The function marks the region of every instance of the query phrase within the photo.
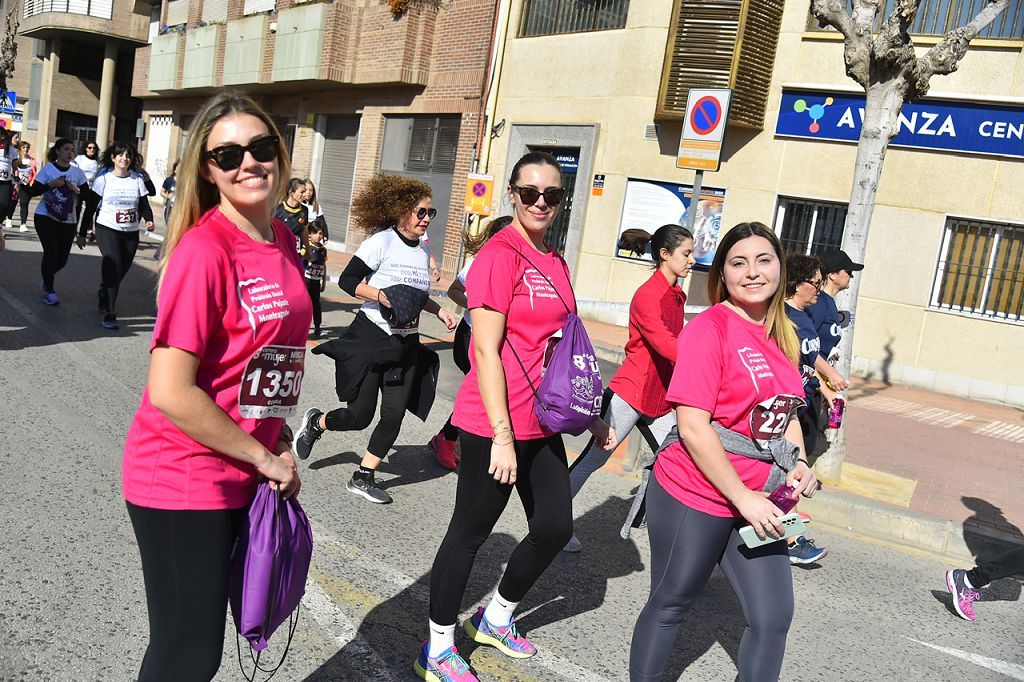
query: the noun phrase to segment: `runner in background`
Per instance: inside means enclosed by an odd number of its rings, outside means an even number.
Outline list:
[[[4,220],[4,225],[6,229],[13,229],[12,221],[14,213],[18,205],[19,197],[21,158],[22,149],[20,132],[15,131],[10,134],[9,146],[13,157],[9,157],[10,165],[11,197],[8,206],[7,213],[0,215]]]
[[[513,613],[517,606],[572,535],[572,513],[567,460],[561,435],[545,430],[534,413],[534,394],[529,385],[539,386],[545,352],[575,306],[568,267],[564,260],[544,242],[545,233],[554,221],[565,195],[559,163],[548,153],[533,152],[521,157],[512,170],[506,194],[513,208],[513,223],[491,238],[481,250],[468,274],[466,287],[472,322],[472,367],[457,395],[453,422],[460,430],[461,452],[455,506],[450,523],[433,562],[430,577],[429,639],[421,648],[413,668],[422,679],[464,682],[478,680],[454,645],[456,622],[476,555],[506,507],[513,489],[520,494],[530,531],[513,552],[491,602],[464,622],[464,628],[476,642],[493,646],[510,658],[528,658],[538,653],[536,648],[518,629]],[[615,435],[599,418],[590,427],[606,448],[614,445]]]
[[[86,185],[83,190],[89,187],[95,179],[99,170],[99,157],[100,149],[95,141],[84,143],[81,153],[73,159],[73,164],[83,172],[86,178]],[[95,241],[95,233],[93,227],[96,205],[88,203],[89,195],[85,195],[82,202],[76,205],[76,225],[79,221],[84,208],[85,216],[81,224],[81,233],[86,235],[87,240],[90,244]]]
[[[338,398],[347,405],[326,413],[315,407],[307,409],[296,437],[295,452],[300,459],[306,459],[324,431],[358,431],[368,428],[374,417],[380,395],[380,419],[371,434],[359,466],[345,486],[348,491],[378,505],[393,502],[390,494],[376,483],[375,473],[398,437],[407,408],[425,420],[430,404],[418,409],[411,402],[418,391],[421,402],[427,390],[432,405],[435,376],[431,367],[438,357],[420,344],[419,321],[420,312],[434,313],[452,331],[458,323],[453,315],[429,298],[429,250],[421,240],[437,210],[432,207],[431,188],[417,179],[379,174],[374,176],[353,200],[352,217],[369,236],[363,241],[339,278],[339,286],[347,293],[365,302],[343,336],[315,349],[335,359]]]
[[[864,264],[854,263],[843,250],[834,250],[820,254],[821,268],[823,286],[816,302],[807,309],[807,313],[811,318],[821,343],[820,354],[827,363],[831,371],[822,374],[837,392],[846,390],[849,386],[847,378],[841,376],[834,368],[839,359],[838,345],[842,337],[843,318],[838,309],[835,298],[841,292],[849,288],[854,273],[863,270]],[[826,392],[826,397],[832,395]],[[824,366],[818,365],[819,369]]]
[[[20,155],[17,166],[18,188],[18,201],[20,208],[20,223],[19,232],[28,232],[27,224],[31,199],[29,188],[32,184],[38,171],[37,161],[35,157],[30,154],[31,145],[27,142],[22,142]]]
[[[171,167],[170,173],[164,180],[160,189],[160,194],[164,202],[163,216],[165,227],[170,224],[170,215],[174,204],[176,184],[176,175],[179,161],[175,161]]]
[[[322,309],[320,295],[325,290],[327,278],[326,262],[327,258],[327,250],[323,243],[325,238],[324,231],[319,222],[312,222],[308,229],[309,247],[306,254],[304,276],[306,285],[313,307],[313,338],[322,338]]]
[[[284,198],[275,210],[274,217],[284,222],[295,237],[296,248],[300,255],[305,256],[308,244],[308,227],[309,219],[307,211],[302,202],[305,191],[305,181],[299,178],[291,178],[288,183]]]
[[[824,441],[824,431],[827,426],[827,409],[822,415],[823,403],[816,367],[818,363],[827,365],[819,354],[820,340],[806,309],[817,300],[822,284],[819,258],[802,254],[790,254],[786,260],[786,313],[794,325],[800,345],[800,356],[798,368],[801,372],[805,403],[797,412],[808,462],[812,464],[818,448]],[[824,558],[828,553],[828,548],[818,548],[813,541],[802,535],[788,542],[791,564],[810,564]],[[806,522],[810,518],[801,513]]]
[[[10,226],[8,216],[13,205],[13,195],[16,170],[20,151],[13,143],[12,136],[5,128],[0,128],[0,218],[6,221],[8,230]]]
[[[802,403],[803,387],[797,367],[800,344],[785,311],[783,248],[777,236],[762,223],[742,223],[727,232],[718,247],[707,277],[710,308],[692,319],[680,333],[676,364],[666,398],[675,404],[679,437],[659,453],[646,499],[651,552],[651,592],[633,631],[630,658],[630,681],[643,682],[661,680],[686,613],[700,595],[717,562],[742,603],[747,625],[740,642],[737,679],[766,682],[779,679],[794,608],[793,578],[785,542],[773,542],[752,550],[744,546],[739,528],[749,524],[760,538],[783,536],[782,513],[764,491],[782,481],[794,487],[792,494],[814,495],[819,485],[804,456],[796,408]],[[765,448],[777,449],[784,466],[758,459]],[[725,450],[724,441],[732,443],[733,452]],[[693,623],[707,629],[708,623]]]
[[[148,199],[148,191],[141,175],[132,172],[134,161],[134,149],[131,145],[115,142],[101,156],[101,166],[112,170],[98,175],[87,192],[96,196],[90,202],[98,204],[98,210],[95,221],[96,240],[102,254],[101,269],[101,282],[98,292],[98,308],[104,315],[101,326],[109,330],[119,329],[116,314],[116,305],[120,284],[131,267],[139,244],[140,219],[144,220],[147,233],[153,230],[153,214]]]
[[[149,639],[138,680],[212,680],[221,664],[232,551],[260,478],[265,478],[286,497],[297,495],[301,486],[289,445],[291,438],[284,421],[297,408],[311,308],[289,231],[272,218],[271,210],[288,170],[287,154],[269,116],[247,97],[223,91],[205,103],[194,119],[182,158],[177,205],[165,240],[147,386],[126,438],[122,471],[124,497],[140,553],[149,619]]]
[[[655,455],[675,422],[672,406],[664,397],[675,365],[678,335],[683,327],[686,297],[678,283],[690,273],[695,261],[693,236],[687,228],[667,223],[651,234],[641,229],[625,230],[617,248],[651,256],[655,271],[647,281],[637,289],[630,303],[629,338],[625,347],[625,360],[610,382],[602,403],[603,416],[621,443],[637,425]],[[607,462],[613,452],[596,446],[593,438],[570,469],[570,481],[573,497],[577,495],[590,476]],[[580,552],[582,545],[575,533],[563,549],[567,552]]]
[[[463,317],[456,329],[452,351],[454,362],[464,375],[470,371],[471,365],[469,355],[471,335],[471,319],[465,285],[469,270],[475,256],[488,240],[512,222],[511,216],[502,216],[489,221],[483,229],[475,235],[465,234],[463,238],[464,251],[467,261],[448,289],[448,298],[457,305],[465,309]],[[444,468],[455,470],[460,458],[458,446],[458,429],[452,425],[452,412],[441,431],[430,440],[428,447],[434,454],[437,461]]]
[[[972,604],[981,598],[979,590],[995,580],[1013,576],[1024,576],[1024,548],[1019,546],[1006,551],[992,560],[976,566],[969,570],[954,568],[947,571],[946,578],[947,587],[953,598],[954,609],[962,618],[972,621],[977,620]]]
[[[319,205],[315,185],[311,179],[304,180],[305,190],[303,197],[303,204],[307,210],[309,224],[319,223],[323,232],[323,242],[326,243],[329,239],[329,230],[325,216]]]
[[[76,209],[80,195],[88,183],[82,170],[72,164],[74,156],[74,142],[66,138],[58,138],[47,154],[49,161],[37,175],[28,192],[33,196],[42,196],[34,215],[34,226],[43,250],[41,265],[43,300],[47,305],[56,305],[60,302],[55,290],[55,275],[66,265],[72,245],[75,241]],[[82,248],[85,240],[80,240],[78,247]]]

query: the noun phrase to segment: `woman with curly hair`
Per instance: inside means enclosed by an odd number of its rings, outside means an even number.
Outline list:
[[[343,291],[365,302],[347,331],[338,339],[317,347],[313,353],[330,355],[336,362],[337,395],[348,406],[325,413],[314,407],[306,411],[296,436],[295,453],[304,460],[325,431],[357,431],[369,427],[376,410],[378,392],[381,398],[380,420],[372,432],[360,466],[346,486],[347,490],[377,504],[389,504],[393,498],[375,482],[375,472],[397,439],[407,407],[424,419],[424,391],[417,391],[418,407],[410,406],[414,386],[423,380],[430,363],[436,363],[436,355],[420,346],[418,329],[420,311],[435,314],[452,331],[458,320],[428,297],[430,278],[430,252],[422,239],[436,211],[432,206],[430,187],[416,179],[376,174],[354,199],[352,209],[353,224],[369,233],[338,280]]]

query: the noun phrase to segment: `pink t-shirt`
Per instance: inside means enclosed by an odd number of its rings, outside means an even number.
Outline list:
[[[575,312],[575,303],[567,264],[557,253],[539,254],[513,226],[508,226],[491,238],[478,254],[468,274],[466,286],[469,309],[485,307],[506,315],[506,339],[501,349],[501,357],[506,379],[509,411],[516,440],[536,439],[554,435],[541,426],[534,412],[534,394],[518,361],[510,348],[511,343],[536,389],[540,386],[542,365],[548,340],[561,330],[567,317],[566,304]],[[474,355],[470,353],[471,369],[457,394],[452,424],[478,436],[493,437],[493,431],[481,398]]]
[[[697,316],[684,327],[679,337],[676,363],[666,399],[675,404],[693,407],[711,412],[712,421],[752,439],[751,416],[759,404],[780,395],[803,397],[802,377],[795,366],[774,342],[766,339],[763,326],[748,321],[724,304],[718,304]],[[720,517],[739,516],[738,512],[696,466],[684,444],[677,441],[660,453],[655,468],[658,481],[674,498],[693,509]],[[752,490],[759,490],[765,485],[771,464],[727,452],[727,456],[745,485]],[[782,436],[788,421],[781,415],[764,419],[762,410],[758,409],[758,438],[768,440]]]
[[[312,307],[291,232],[281,221],[273,221],[275,243],[256,243],[214,208],[201,217],[197,225],[186,233],[172,254],[158,298],[158,310],[150,350],[160,345],[186,350],[200,358],[196,382],[241,428],[269,448],[276,444],[284,418],[296,413]],[[147,388],[128,433],[124,451],[122,479],[125,499],[135,505],[159,509],[186,510],[234,509],[247,505],[254,494],[257,476],[254,466],[214,451],[187,436],[151,404]]]

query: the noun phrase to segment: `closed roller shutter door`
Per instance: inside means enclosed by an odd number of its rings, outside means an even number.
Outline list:
[[[183,24],[187,23],[188,19],[188,0],[170,0],[167,5],[167,10],[166,25],[171,26]]]
[[[353,182],[358,145],[359,117],[330,116],[327,121],[318,192],[318,199],[328,225],[331,240],[347,242],[347,231],[353,187]]]
[[[245,0],[243,8],[243,14],[248,15],[263,12],[273,11],[275,8],[275,0]]]
[[[202,20],[206,22],[217,21],[226,21],[228,10],[228,0],[204,0],[202,12]]]

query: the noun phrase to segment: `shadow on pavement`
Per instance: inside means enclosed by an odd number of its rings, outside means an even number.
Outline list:
[[[975,558],[975,566],[990,566],[995,562],[1003,558],[1006,553],[1024,544],[1024,534],[1021,529],[1007,520],[1002,509],[983,499],[965,496],[960,499],[966,507],[974,512],[963,524],[963,536],[968,549]],[[1019,601],[1022,589],[1020,582],[1012,577],[994,581],[980,591],[980,601]],[[978,529],[993,526],[999,527],[1016,539],[1017,543],[998,539]],[[946,592],[933,591],[934,595],[952,611],[952,597]]]
[[[444,476],[450,471],[439,466],[430,451],[424,446],[417,445],[411,446],[401,445],[394,447],[393,451],[382,463],[379,469],[381,473],[395,475],[394,478],[380,481],[382,488],[388,490],[402,486],[423,482]],[[349,451],[314,460],[308,468],[312,470],[318,470],[333,466],[348,464],[356,466],[361,462],[362,456],[354,452]]]
[[[307,682],[366,679],[358,676],[369,669],[374,669],[376,680],[396,680],[413,679],[412,666],[422,642],[428,636],[429,603],[429,571],[398,594],[373,608],[362,621],[357,632],[357,638],[344,647],[306,678]],[[495,533],[480,547],[462,604],[472,605],[482,602],[495,588],[503,570],[503,566],[517,543],[516,539],[506,533]],[[456,631],[456,644],[463,655],[468,656],[472,648],[464,646],[468,639],[459,625]],[[375,669],[377,664],[374,660],[368,660],[367,645],[384,664],[384,669]],[[437,548],[432,546],[424,549],[433,552]]]

